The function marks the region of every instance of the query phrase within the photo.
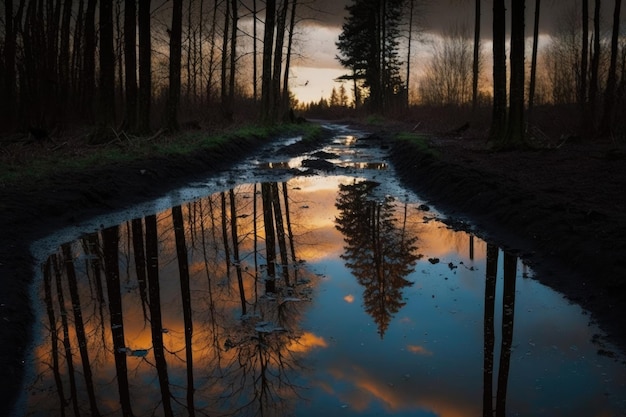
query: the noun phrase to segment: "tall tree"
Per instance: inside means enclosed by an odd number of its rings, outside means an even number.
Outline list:
[[[113,7],[112,0],[100,0],[99,18],[100,38],[99,52],[100,70],[99,99],[99,123],[101,128],[107,128],[115,123],[115,99],[114,95],[115,81],[115,61],[113,35]]]
[[[283,82],[282,98],[281,100],[282,106],[281,111],[284,115],[290,107],[289,88],[289,76],[294,34],[296,20],[296,16],[297,0],[293,0],[292,4],[289,28],[288,35],[288,43],[286,51],[285,69],[284,73]]]
[[[229,77],[228,100],[229,110],[230,108],[229,120],[232,120],[233,116],[233,112],[236,78],[236,65],[237,55],[236,51],[237,45],[238,21],[238,0],[231,0],[231,7],[232,23],[230,47],[230,70]]]
[[[504,147],[518,147],[523,145],[525,133],[524,117],[525,99],[525,67],[524,63],[525,51],[525,37],[524,24],[525,4],[525,0],[513,0],[511,7],[511,33],[510,62],[511,67],[510,71],[511,75],[510,84],[510,98],[507,130]]]
[[[65,0],[63,6],[63,15],[61,25],[59,55],[59,100],[62,113],[61,117],[63,118],[67,117],[66,112],[68,109],[68,103],[70,92],[71,75],[70,72],[70,27],[72,11],[72,0]]]
[[[601,0],[595,0],[593,23],[594,28],[593,41],[593,48],[591,62],[591,71],[588,97],[589,107],[589,111],[586,111],[584,116],[587,120],[584,125],[592,132],[595,132],[596,125],[597,99],[599,86],[600,50],[600,24]]]
[[[88,0],[85,17],[84,28],[84,48],[83,52],[82,85],[82,104],[80,107],[85,118],[90,122],[93,118],[93,100],[95,89],[95,58],[96,44],[95,21],[95,16],[97,0]]]
[[[535,3],[534,17],[533,36],[532,54],[531,63],[530,81],[529,88],[529,102],[528,107],[529,117],[530,119],[530,114],[534,105],[534,101],[536,80],[537,58],[538,41],[539,31],[540,5],[542,1],[536,0]]]
[[[267,0],[266,7],[264,29],[263,54],[262,69],[261,102],[261,112],[262,118],[266,121],[270,121],[272,86],[272,67],[273,47],[276,6],[276,0]]]
[[[587,89],[588,67],[588,60],[589,54],[588,50],[589,34],[589,23],[588,4],[588,0],[582,0],[582,33],[581,56],[580,72],[578,90],[578,101],[579,105],[584,107],[587,100]]]
[[[506,71],[506,44],[505,40],[506,34],[505,25],[505,7],[504,0],[494,0],[493,5],[493,98],[492,121],[489,136],[490,140],[497,141],[503,137],[506,128],[507,106]]]
[[[150,114],[152,87],[151,78],[151,19],[150,14],[151,0],[139,0],[138,15],[139,49],[139,79],[137,132],[146,133],[150,131]]]
[[[2,100],[2,107],[0,117],[8,131],[14,122],[15,112],[16,91],[15,87],[17,83],[15,67],[16,53],[16,34],[13,23],[13,0],[5,0],[5,26],[4,53],[4,86],[4,96]]]
[[[270,99],[272,118],[275,121],[279,114],[279,110],[281,106],[281,94],[280,96],[282,62],[283,52],[283,46],[285,37],[286,21],[289,0],[281,0],[276,23],[276,38],[275,42],[272,75],[272,91]]]
[[[341,65],[350,70],[352,74],[341,77],[345,79],[356,79],[363,80],[365,87],[370,91],[367,99],[369,110],[373,112],[385,112],[395,96],[404,90],[400,75],[399,44],[400,33],[399,26],[402,14],[403,2],[399,1],[381,0],[370,2],[363,0],[355,0],[345,8],[349,14],[345,19],[339,39],[336,44],[340,52],[337,58]]]
[[[137,85],[136,72],[137,62],[136,47],[137,5],[136,0],[125,0],[124,23],[124,53],[125,75],[125,92],[126,96],[125,119],[126,128],[132,130],[136,130],[137,112]]]
[[[167,130],[174,131],[179,130],[178,111],[179,110],[181,86],[181,64],[182,42],[182,18],[183,0],[173,0],[173,6],[170,35],[169,52],[169,88],[166,107],[165,122]]]
[[[612,135],[614,116],[614,112],[617,81],[617,56],[619,52],[619,45],[618,47],[620,24],[621,0],[615,0],[613,19],[613,25],[611,41],[611,49],[610,62],[605,92],[604,107],[603,115],[600,128],[602,136],[608,136]]]
[[[227,72],[228,64],[228,45],[230,33],[229,32],[229,28],[231,20],[230,15],[230,9],[231,1],[229,0],[225,0],[226,7],[224,14],[224,27],[222,35],[221,74],[221,85],[220,92],[222,111],[226,119],[229,119],[231,111],[228,101],[228,70]]]
[[[473,64],[472,93],[472,111],[475,111],[477,107],[478,97],[478,84],[480,64],[479,60],[480,58],[480,34],[481,12],[481,0],[475,0],[475,12],[474,35]]]

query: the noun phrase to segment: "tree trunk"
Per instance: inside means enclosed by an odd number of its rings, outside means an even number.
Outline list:
[[[84,60],[82,72],[82,104],[80,107],[85,119],[92,122],[94,117],[93,112],[95,90],[95,56],[96,46],[95,23],[95,13],[97,0],[88,0],[87,5],[85,19],[85,36],[83,58]]]
[[[233,255],[236,269],[242,312],[243,317],[247,314],[247,306],[243,278],[241,263],[239,252],[239,243],[235,195],[233,188],[229,189],[230,207],[231,236],[233,247]]]
[[[253,0],[252,12],[253,26],[253,98],[255,105],[258,100],[258,79],[257,56],[257,9],[257,1]]]
[[[229,112],[227,120],[232,121],[233,117],[233,111],[235,91],[236,71],[236,62],[237,56],[236,52],[238,25],[238,9],[237,4],[238,0],[232,0],[231,12],[232,14],[232,26],[230,46],[230,71],[229,78],[228,101],[228,106]]]
[[[581,61],[578,90],[578,104],[584,108],[587,100],[587,84],[589,51],[588,53],[589,30],[588,0],[582,0],[582,32],[581,55]]]
[[[536,0],[535,3],[533,37],[532,55],[531,62],[530,83],[529,88],[529,92],[528,117],[530,120],[532,110],[534,105],[535,88],[536,80],[537,54],[539,30],[540,6],[541,0]]]
[[[150,114],[152,87],[151,84],[151,20],[150,14],[151,0],[139,0],[138,15],[139,47],[139,80],[138,103],[138,116],[137,131],[143,134],[150,132]]]
[[[5,74],[4,93],[2,99],[2,109],[0,116],[4,130],[11,131],[15,121],[16,88],[17,80],[15,67],[16,61],[16,32],[13,26],[13,0],[5,0],[5,33],[4,52]]]
[[[125,122],[126,128],[134,132],[137,127],[137,90],[136,69],[137,65],[136,46],[136,22],[137,18],[136,7],[136,0],[125,0],[124,31],[124,51],[125,73],[125,91],[126,95]]]
[[[70,85],[71,85],[70,62],[70,29],[72,6],[72,0],[65,0],[63,7],[63,15],[61,25],[60,39],[59,56],[59,85],[60,89],[59,94],[59,106],[61,107],[62,117],[65,120],[68,116],[66,112],[69,110],[69,100],[71,92]]]
[[[594,134],[596,129],[597,97],[598,93],[600,54],[600,22],[601,0],[595,0],[594,17],[594,27],[593,50],[591,64],[591,73],[589,89],[589,95],[588,100],[589,104],[589,108],[584,117],[588,120],[585,125],[587,128],[587,133],[591,133]]]
[[[524,18],[525,8],[525,4],[524,0],[516,0],[512,2],[511,15],[511,36],[510,59],[511,65],[510,98],[508,123],[506,137],[504,147],[519,147],[523,145],[525,129],[524,123],[525,89],[525,67],[524,62],[525,50]]]
[[[266,5],[266,14],[264,31],[263,52],[261,98],[261,114],[264,121],[270,121],[272,86],[272,64],[274,32],[276,0],[267,0]]]
[[[500,141],[504,135],[506,126],[507,98],[506,77],[505,12],[504,0],[494,0],[493,11],[493,86],[494,91],[492,121],[489,136],[491,141]]]
[[[476,111],[478,100],[478,85],[480,62],[479,63],[480,55],[480,33],[481,11],[481,0],[475,0],[475,21],[473,59],[473,68],[472,91],[472,112]]]
[[[114,95],[115,81],[115,59],[114,54],[112,0],[100,0],[99,20],[100,34],[99,57],[100,63],[99,110],[99,121],[100,127],[105,129],[115,124],[115,99]]]
[[[415,0],[410,0],[409,5],[409,19],[408,34],[407,57],[406,85],[406,102],[405,104],[408,109],[410,103],[410,84],[411,64],[411,60],[412,34],[414,14]],[[356,95],[355,97],[355,110],[356,108]]]
[[[617,56],[619,52],[619,47],[618,43],[619,39],[621,0],[615,0],[612,35],[611,42],[611,52],[609,69],[605,94],[604,108],[601,126],[601,132],[602,136],[607,137],[611,136],[613,132],[614,112],[617,81],[616,75],[617,65]]]
[[[227,70],[228,64],[228,43],[229,37],[230,15],[230,0],[226,0],[226,9],[224,13],[224,29],[222,35],[221,73],[221,90],[220,88],[222,111],[226,119],[231,111],[228,104],[228,91],[227,87],[228,83],[228,74]]]
[[[181,63],[182,41],[182,0],[173,0],[173,6],[169,50],[170,54],[169,61],[169,89],[166,107],[165,124],[167,130],[174,132],[179,130],[178,111],[179,110],[181,86]]]
[[[293,37],[295,25],[296,11],[297,4],[297,0],[293,0],[292,5],[289,28],[288,43],[286,53],[285,72],[284,70],[283,85],[282,104],[281,111],[284,115],[288,112],[291,106],[290,100],[289,89],[289,75],[293,42]]]
[[[281,93],[280,95],[282,61],[284,40],[286,27],[286,19],[288,8],[288,0],[282,0],[280,9],[278,15],[274,56],[272,75],[271,111],[273,114],[272,119],[277,120],[279,116],[281,105]]]

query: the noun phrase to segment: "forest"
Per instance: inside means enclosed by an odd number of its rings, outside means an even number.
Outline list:
[[[546,113],[577,124],[557,133],[563,135],[618,139],[624,135],[623,119],[626,87],[626,43],[620,2],[582,1],[562,3],[562,20],[557,31],[544,35],[541,1],[474,1],[473,25],[458,24],[434,37],[424,31],[424,23],[429,17],[429,3],[418,0],[351,1],[347,6],[336,58],[346,71],[330,95],[305,104],[292,94],[291,68],[306,41],[298,28],[313,23],[321,13],[315,1],[197,0],[154,1],[108,0],[6,0],[1,14],[0,127],[3,133],[26,132],[37,138],[60,134],[73,126],[93,126],[89,139],[93,143],[104,142],[120,132],[136,135],[192,128],[222,126],[245,120],[269,122],[294,119],[294,111],[316,117],[361,117],[374,114],[413,121],[428,111],[440,117],[451,108],[461,109],[474,124],[487,123],[489,139],[516,145],[533,135],[553,134],[538,115]],[[481,19],[493,20],[491,31],[485,31]],[[418,49],[427,51],[427,59],[416,58]]]

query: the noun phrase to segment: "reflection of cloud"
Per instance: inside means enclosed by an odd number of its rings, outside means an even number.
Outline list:
[[[342,299],[348,303],[353,303],[355,298],[354,297],[352,294],[348,294]]]
[[[343,369],[333,368],[328,371],[336,379],[344,381],[352,385],[341,393],[337,393],[341,400],[347,403],[351,409],[358,411],[366,411],[373,400],[380,401],[386,409],[394,412],[414,410],[421,410],[443,417],[464,417],[476,415],[480,415],[480,411],[471,402],[459,397],[452,401],[447,390],[431,392],[431,387],[423,387],[420,392],[415,392],[415,384],[395,384],[390,380],[369,374],[367,370],[355,365],[349,365],[349,369]]]
[[[407,350],[412,353],[422,355],[428,356],[432,356],[434,354],[433,353],[425,348],[425,347],[417,345],[407,345]]]
[[[295,340],[289,345],[288,350],[292,352],[306,352],[314,348],[318,347],[322,348],[326,348],[328,345],[324,338],[317,336],[309,332],[305,332],[299,339]]]

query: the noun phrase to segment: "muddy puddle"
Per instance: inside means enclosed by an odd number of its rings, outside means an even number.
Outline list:
[[[279,142],[219,177],[196,183],[160,199],[65,230],[35,244],[33,250],[40,260],[35,296],[38,309],[37,339],[30,356],[30,370],[18,415],[197,416],[478,416],[504,409],[509,416],[613,416],[626,414],[626,368],[623,355],[608,343],[586,313],[533,279],[533,273],[520,260],[470,233],[454,231],[439,220],[444,216],[400,186],[385,158],[385,145],[335,125],[337,135],[332,145],[294,158],[281,152],[299,138]]]

